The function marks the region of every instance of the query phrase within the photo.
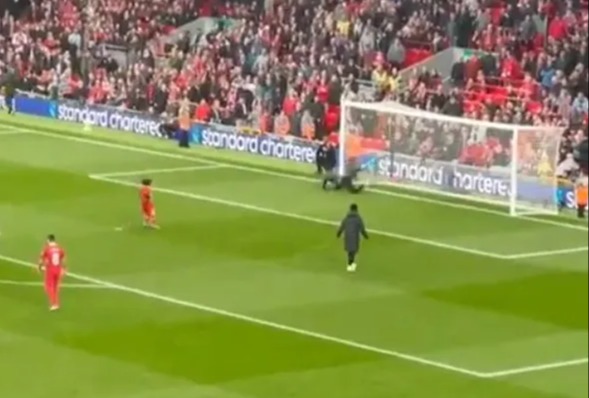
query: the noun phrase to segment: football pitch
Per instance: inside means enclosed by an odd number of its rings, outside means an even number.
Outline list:
[[[588,225],[568,216],[509,218],[506,209],[395,190],[374,189],[359,196],[322,191],[310,167],[200,147],[182,151],[168,142],[100,130],[82,132],[80,126],[19,116],[0,118],[0,398],[581,398],[588,396]],[[47,233],[55,233],[69,255],[70,275],[65,279],[61,311],[50,314],[34,263]],[[336,227],[352,201],[357,202],[372,237],[362,247],[356,273],[346,273],[342,243],[335,238]],[[153,177],[160,231],[145,230],[141,225],[137,183],[144,177]]]

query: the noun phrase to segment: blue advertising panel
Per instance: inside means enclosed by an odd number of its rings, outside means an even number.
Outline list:
[[[312,142],[295,137],[284,137],[272,134],[250,134],[239,132],[233,127],[228,126],[195,124],[193,125],[190,133],[192,142],[204,146],[222,149],[226,149],[269,157],[294,161],[301,163],[314,163],[317,144]]]
[[[380,176],[394,180],[403,180],[465,195],[474,194],[488,197],[503,198],[507,201],[511,195],[511,183],[509,171],[486,170],[460,165],[453,165],[430,162],[424,162],[421,158],[403,155],[392,156],[385,152],[364,154],[359,160],[361,168],[367,170]],[[554,187],[551,182],[543,183],[541,179],[520,177],[517,183],[518,193],[517,191],[518,201],[549,205],[556,201]],[[576,205],[574,187],[564,187],[559,193],[564,200],[565,206],[573,209]]]
[[[55,118],[57,106],[56,102],[41,98],[34,97],[30,97],[25,95],[15,95],[15,112],[20,113],[42,117],[46,117]]]
[[[60,101],[57,105],[54,118],[65,121],[77,123],[84,123],[89,125],[145,135],[157,137],[163,137],[160,128],[162,121],[160,117],[148,114],[136,112],[118,108],[96,105],[86,105],[73,101]]]

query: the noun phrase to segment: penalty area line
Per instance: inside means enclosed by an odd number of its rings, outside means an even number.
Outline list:
[[[41,282],[29,281],[7,280],[0,280],[0,285],[16,286],[27,287],[43,287],[45,283]],[[60,286],[64,288],[85,289],[110,289],[107,287],[102,285],[87,283],[65,283]]]
[[[506,260],[514,260],[532,258],[553,256],[558,255],[573,254],[583,252],[587,252],[589,249],[589,247],[583,246],[585,247],[579,247],[566,249],[562,249],[542,251],[531,252],[511,255],[506,256]]]
[[[497,378],[518,375],[545,371],[563,368],[578,366],[584,365],[589,363],[589,358],[585,357],[571,360],[554,362],[518,368],[508,369],[500,371],[486,373],[482,376],[485,378]]]
[[[0,130],[0,136],[4,136],[19,135],[27,134],[29,132],[23,132],[22,130],[12,129],[2,129],[4,130]]]
[[[219,169],[224,167],[223,165],[219,165],[203,164],[203,165],[169,168],[151,169],[135,170],[118,172],[106,173],[100,173],[90,174],[90,178],[110,178],[119,177],[134,176],[152,174],[162,174],[180,172],[199,171]]]

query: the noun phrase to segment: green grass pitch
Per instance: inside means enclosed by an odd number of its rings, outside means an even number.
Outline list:
[[[355,197],[373,237],[363,245],[356,274],[347,273],[341,243],[335,239],[335,226],[353,198],[346,194],[321,192],[308,166],[201,148],[182,152],[167,142],[100,130],[82,132],[79,126],[18,116],[1,116],[0,125],[0,398],[581,398],[588,396],[588,342],[587,225],[565,216],[554,218],[509,218],[502,209],[465,202],[450,201],[397,190],[371,192]],[[50,313],[33,264],[47,233],[55,233],[68,251],[71,275],[65,280],[62,311]],[[160,231],[142,229],[136,184],[144,175],[154,178]]]

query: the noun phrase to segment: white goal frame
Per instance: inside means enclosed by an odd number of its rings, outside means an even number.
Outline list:
[[[466,195],[417,185],[397,183],[392,179],[371,179],[365,182],[372,184],[376,184],[459,199],[467,201],[472,201],[500,207],[509,207],[509,214],[513,216],[536,215],[558,215],[558,207],[556,203],[556,192],[558,185],[558,179],[556,175],[556,168],[558,161],[558,148],[556,148],[554,159],[550,159],[554,175],[546,178],[546,187],[552,188],[554,206],[546,208],[537,207],[518,201],[519,181],[525,180],[538,182],[540,177],[518,175],[518,165],[519,159],[517,146],[520,141],[520,135],[528,131],[558,134],[559,141],[566,128],[555,126],[533,126],[506,124],[451,116],[416,109],[394,101],[372,102],[361,102],[342,99],[340,116],[339,143],[338,159],[346,159],[346,138],[348,129],[347,112],[350,108],[394,115],[399,115],[449,123],[453,123],[475,127],[493,129],[508,130],[513,132],[511,158],[509,169],[509,182],[511,191],[508,200],[500,200],[472,195]],[[338,172],[340,176],[345,174],[346,163],[338,160]],[[482,171],[482,169],[472,166],[460,165],[461,169],[469,169]]]

